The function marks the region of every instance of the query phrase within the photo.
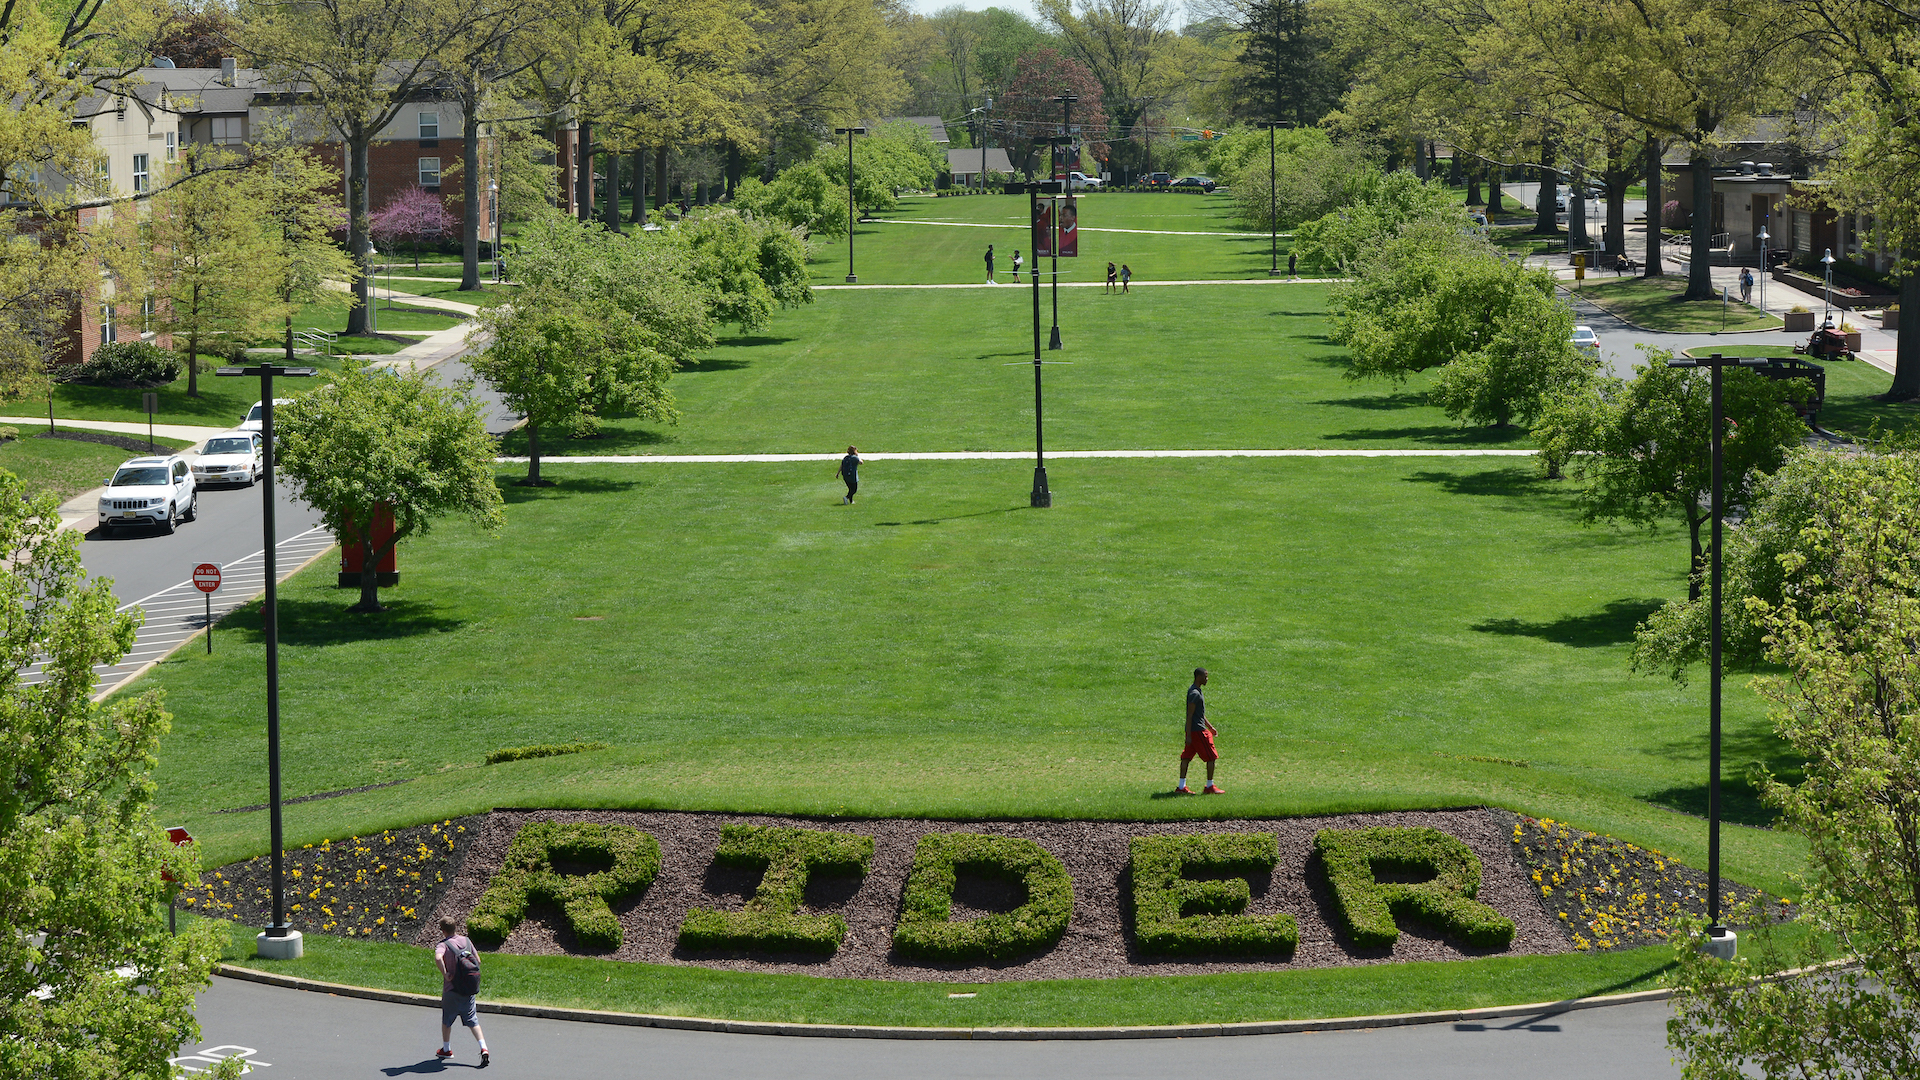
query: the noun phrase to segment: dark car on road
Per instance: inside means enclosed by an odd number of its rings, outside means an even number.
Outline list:
[[[1141,181],[1143,186],[1154,187],[1164,187],[1171,185],[1171,175],[1164,172],[1154,172],[1146,175]]]
[[[1175,181],[1172,186],[1176,188],[1194,187],[1206,192],[1211,192],[1215,190],[1216,184],[1212,179],[1196,176],[1188,176]]]

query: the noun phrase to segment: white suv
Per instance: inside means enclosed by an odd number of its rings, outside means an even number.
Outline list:
[[[158,524],[163,532],[172,533],[177,521],[192,521],[197,515],[197,495],[189,463],[182,455],[133,458],[123,463],[107,483],[107,490],[98,500],[99,525],[103,529]]]
[[[260,431],[263,425],[263,402],[256,400],[240,423],[236,425],[237,430],[252,432]],[[272,400],[275,407],[291,404],[293,399],[276,398]]]
[[[263,437],[259,432],[229,431],[210,437],[192,464],[192,474],[197,485],[226,484],[250,485],[261,477],[263,470]]]

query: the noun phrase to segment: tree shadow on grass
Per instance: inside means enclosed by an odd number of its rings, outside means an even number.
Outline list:
[[[1762,765],[1783,783],[1796,784],[1804,778],[1803,763],[1788,744],[1770,730],[1748,729],[1722,732],[1721,818],[1728,822],[1762,828],[1772,827],[1777,820],[1776,812],[1761,802],[1759,788],[1748,779],[1752,765]],[[1709,754],[1707,717],[1700,715],[1696,734],[1648,749],[1653,757],[1698,763],[1700,783],[1677,785],[1642,796],[1643,801],[1682,813],[1704,818],[1708,808],[1708,787],[1705,776]]]
[[[520,482],[525,476],[524,471],[512,475],[496,477],[496,483],[506,504],[516,505],[576,495],[593,494],[615,494],[625,492],[641,486],[641,480],[616,480],[597,477],[553,477],[543,475],[543,484],[539,487],[526,486]]]
[[[358,597],[358,586],[338,589],[336,598],[317,600],[281,597],[278,602],[279,643],[290,648],[323,647],[361,641],[395,640],[428,634],[453,632],[465,625],[465,620],[441,615],[435,605],[415,600],[382,598],[387,610],[373,614],[348,610]],[[220,621],[215,637],[233,635],[250,644],[264,641],[261,605],[249,604]]]
[[[541,447],[543,456],[562,456],[619,454],[637,447],[649,447],[669,444],[677,440],[675,435],[665,432],[642,428],[603,429],[601,435],[577,439],[564,436],[557,438],[543,433]],[[525,456],[529,451],[524,427],[508,433],[499,440],[499,453],[503,456]]]
[[[1338,399],[1323,399],[1309,404],[1375,411],[1395,410],[1423,406],[1429,404],[1425,394],[1404,392]]]
[[[940,524],[945,522],[1029,510],[1031,506],[1017,505],[1008,507],[984,510],[966,514],[955,514],[940,518],[932,518],[909,521],[881,521],[872,523],[876,527],[896,527]]]
[[[1510,498],[1534,496],[1548,491],[1546,485],[1553,483],[1537,475],[1530,466],[1513,466],[1466,473],[1422,471],[1409,474],[1405,479],[1409,482],[1435,484],[1450,494],[1461,495],[1506,497]]]
[[[786,344],[797,338],[768,335],[740,335],[720,340],[717,345],[724,347],[754,348]]]
[[[1665,601],[1651,598],[1631,598],[1611,601],[1598,611],[1580,615],[1565,615],[1551,621],[1537,622],[1510,618],[1486,620],[1471,627],[1474,631],[1499,635],[1532,637],[1575,648],[1588,648],[1622,644],[1632,640],[1635,629],[1650,614],[1664,605]]]
[[[747,359],[736,359],[720,358],[708,356],[699,358],[683,364],[676,369],[678,373],[711,373],[744,369],[751,366],[754,361]]]

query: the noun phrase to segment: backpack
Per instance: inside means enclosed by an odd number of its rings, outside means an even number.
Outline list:
[[[455,993],[469,996],[477,994],[480,983],[480,964],[476,953],[469,942],[462,938],[449,938],[446,945],[452,956],[450,979],[450,987]]]

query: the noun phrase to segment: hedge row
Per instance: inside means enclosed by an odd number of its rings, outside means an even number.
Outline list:
[[[1433,828],[1380,827],[1360,830],[1322,830],[1314,840],[1332,888],[1334,924],[1359,947],[1387,947],[1398,939],[1396,916],[1417,919],[1471,945],[1491,948],[1509,946],[1516,930],[1513,922],[1475,899],[1483,872],[1477,856],[1461,840]],[[1416,883],[1380,882],[1380,871],[1413,875],[1433,874],[1432,880]]]
[[[100,345],[86,362],[64,372],[63,376],[67,381],[105,385],[134,386],[159,386],[173,382],[179,375],[181,364],[177,357],[145,341],[109,342]]]
[[[893,947],[904,957],[945,962],[1002,961],[1050,948],[1059,942],[1071,918],[1073,903],[1072,881],[1061,861],[1030,839],[951,832],[921,837],[904,891],[902,915],[893,933]],[[967,921],[952,922],[951,905],[960,872],[1001,879],[1025,888],[1026,901],[1014,910]]]
[[[1204,835],[1135,837],[1130,842],[1132,887],[1136,940],[1142,953],[1167,956],[1198,955],[1292,955],[1300,937],[1297,922],[1292,915],[1250,916],[1243,913],[1251,899],[1250,883],[1242,876],[1195,881],[1184,876],[1189,870],[1228,875],[1270,874],[1278,861],[1278,844],[1274,833],[1230,833]]]
[[[787,827],[732,824],[724,826],[715,859],[718,865],[764,870],[757,892],[739,913],[693,908],[684,919],[677,939],[682,948],[693,950],[804,952],[833,954],[846,934],[847,924],[839,915],[811,916],[798,914],[812,873],[867,873],[874,848],[872,837]]]
[[[609,744],[601,742],[579,742],[563,744],[541,744],[501,749],[486,754],[485,763],[489,765],[552,756],[556,756],[607,749]]]
[[[652,836],[628,826],[591,823],[538,822],[524,827],[513,840],[503,865],[467,919],[469,936],[482,945],[499,945],[524,918],[530,904],[539,900],[559,906],[581,944],[606,951],[620,947],[623,933],[608,901],[641,894],[656,879],[661,865],[660,845]],[[582,875],[559,873],[554,867],[554,860],[608,864],[608,868]]]

